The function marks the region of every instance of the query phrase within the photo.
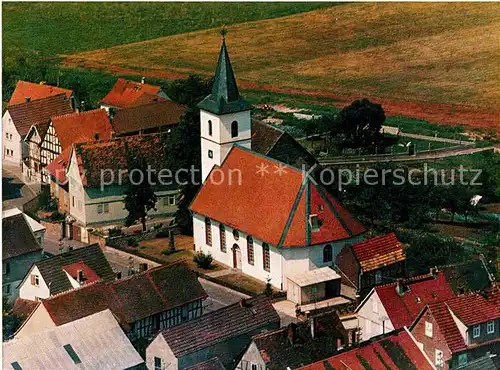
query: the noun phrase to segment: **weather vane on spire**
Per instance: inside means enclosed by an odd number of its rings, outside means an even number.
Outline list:
[[[225,40],[227,33],[228,32],[226,27],[225,25],[221,28],[220,33],[222,37],[224,41]]]

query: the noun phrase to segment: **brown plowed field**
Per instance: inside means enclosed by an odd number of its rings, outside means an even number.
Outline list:
[[[314,98],[334,98],[337,105],[342,106],[359,97],[367,97],[382,104],[388,115],[410,116],[437,123],[456,124],[493,129],[499,129],[500,123],[500,3],[353,3],[275,19],[243,23],[230,27],[228,37],[228,45],[232,62],[242,90],[257,90],[307,96]],[[141,75],[171,79],[183,77],[192,72],[209,77],[214,71],[221,38],[214,29],[182,34],[65,56],[65,64],[87,68],[101,68],[120,74]]]

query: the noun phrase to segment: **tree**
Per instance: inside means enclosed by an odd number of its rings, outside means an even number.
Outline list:
[[[196,105],[211,92],[212,81],[203,79],[196,75],[190,75],[187,79],[174,81],[169,87],[168,94],[171,99],[181,104],[187,105],[186,113],[182,116],[179,125],[172,131],[170,135],[166,136],[163,143],[168,159],[168,167],[174,172],[184,169],[190,170],[180,173],[179,181],[185,185],[181,185],[181,195],[175,218],[176,223],[184,234],[192,235],[192,217],[189,210],[189,206],[197,193],[200,186],[201,178],[200,116],[199,109]]]
[[[130,226],[140,219],[144,231],[146,231],[146,220],[147,212],[155,208],[157,198],[155,194],[153,186],[149,183],[146,174],[146,169],[147,167],[141,159],[134,158],[129,161],[129,173],[131,173],[128,186],[125,192],[125,208],[128,212],[125,222],[125,226]],[[142,172],[142,177],[138,174]]]
[[[450,264],[462,261],[464,257],[464,251],[462,245],[452,239],[428,233],[416,232],[399,233],[397,238],[407,245],[405,249],[406,261],[406,267],[411,276],[427,273],[431,267]]]
[[[353,101],[354,102],[340,111],[336,118],[332,123],[332,128],[331,133],[332,137],[336,137],[340,135],[344,146],[348,148],[373,148],[382,141],[382,135],[380,131],[386,117],[382,105],[373,103],[366,99]]]

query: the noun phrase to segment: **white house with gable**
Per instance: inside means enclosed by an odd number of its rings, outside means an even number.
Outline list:
[[[321,186],[298,169],[251,150],[252,129],[249,104],[240,96],[224,40],[219,57],[212,93],[200,102],[202,173],[204,183],[192,204],[194,239],[195,249],[212,255],[215,260],[235,268],[264,282],[269,281],[275,288],[287,290],[287,276],[321,267],[332,266],[335,257],[345,245],[358,241],[366,229],[356,220]]]

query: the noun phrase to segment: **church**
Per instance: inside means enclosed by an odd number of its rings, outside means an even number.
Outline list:
[[[284,156],[285,148],[279,155],[272,155],[273,150],[262,150],[263,143],[269,135],[262,135],[263,129],[251,119],[251,107],[239,93],[226,45],[223,39],[211,94],[199,103],[201,124],[202,186],[190,207],[193,215],[194,245],[196,250],[211,254],[216,261],[235,268],[278,289],[287,290],[287,278],[302,272],[333,265],[335,258],[345,246],[359,242],[366,230],[323,186],[319,184],[302,169],[313,164],[309,154],[301,155],[306,150],[290,151],[289,156]],[[254,130],[260,131],[258,136]]]

